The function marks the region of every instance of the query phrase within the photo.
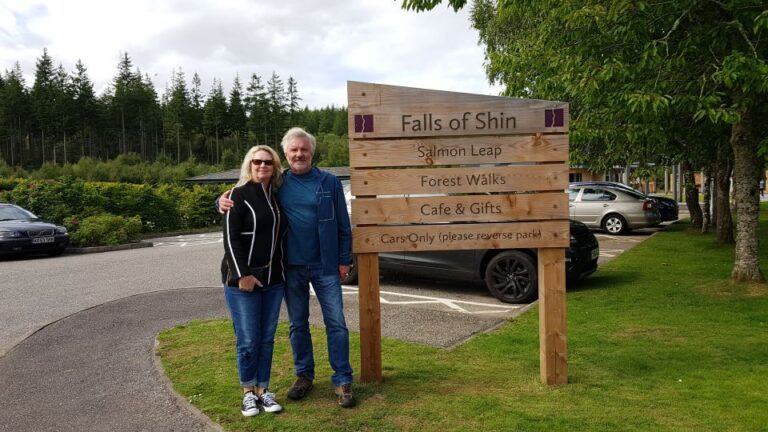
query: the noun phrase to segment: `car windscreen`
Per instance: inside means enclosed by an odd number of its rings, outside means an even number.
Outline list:
[[[38,219],[35,215],[19,207],[13,206],[0,206],[0,220],[21,220]]]

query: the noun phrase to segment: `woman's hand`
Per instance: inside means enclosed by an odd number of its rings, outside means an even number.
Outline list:
[[[219,209],[219,214],[224,214],[234,206],[234,200],[229,199],[231,191],[229,190],[223,193],[218,199]]]
[[[263,287],[262,283],[255,277],[253,275],[250,275],[239,278],[238,285],[240,290],[246,292],[252,292],[257,287]]]

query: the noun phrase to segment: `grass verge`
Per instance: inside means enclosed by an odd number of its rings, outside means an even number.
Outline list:
[[[323,329],[313,329],[318,377],[315,388],[304,402],[290,402],[284,395],[294,378],[286,325],[281,322],[276,339],[271,387],[285,407],[285,413],[244,419],[237,408],[240,401],[231,324],[226,320],[196,321],[159,334],[161,360],[176,390],[226,430],[387,431],[415,430],[422,431],[474,430],[524,431],[551,430],[596,431],[768,431],[768,393],[765,386],[768,370],[768,288],[764,285],[734,284],[728,278],[733,260],[733,247],[715,245],[713,236],[688,232],[686,223],[677,224],[649,239],[604,266],[580,286],[567,292],[569,385],[549,388],[539,382],[538,314],[534,309],[492,334],[484,334],[455,349],[445,350],[389,339],[382,340],[384,384],[355,384],[359,407],[345,411],[336,406],[329,380]],[[760,234],[762,257],[768,256],[768,209],[763,202]],[[352,365],[359,365],[359,337],[351,334]],[[768,262],[763,258],[763,273],[768,274]]]

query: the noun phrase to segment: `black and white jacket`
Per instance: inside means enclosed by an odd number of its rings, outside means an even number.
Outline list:
[[[234,202],[234,207],[223,216],[223,239],[225,254],[221,265],[222,283],[237,288],[239,279],[244,276],[253,275],[265,286],[285,281],[284,268],[284,241],[288,223],[283,216],[275,193],[268,187],[266,192],[261,184],[250,182],[233,189],[230,197]]]

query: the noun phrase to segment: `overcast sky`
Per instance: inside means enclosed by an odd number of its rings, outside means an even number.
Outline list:
[[[254,72],[266,81],[274,70],[286,83],[289,75],[297,80],[303,106],[346,105],[346,81],[351,80],[493,95],[498,94],[498,89],[487,84],[483,67],[483,49],[477,44],[478,32],[471,28],[467,10],[457,13],[443,5],[431,12],[417,13],[400,10],[401,0],[100,0],[0,0],[0,70],[9,69],[19,60],[29,87],[33,84],[34,64],[45,46],[56,63],[71,72],[77,59],[82,59],[98,93],[105,90],[115,75],[121,52],[128,52],[134,64],[151,77],[159,93],[165,88],[173,69],[181,67],[189,83],[195,71],[201,76],[204,93],[208,94],[214,77],[222,80],[226,94],[229,90],[237,73],[244,87]]]

